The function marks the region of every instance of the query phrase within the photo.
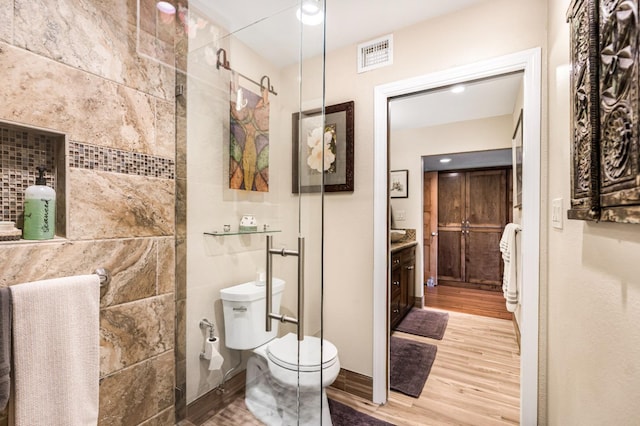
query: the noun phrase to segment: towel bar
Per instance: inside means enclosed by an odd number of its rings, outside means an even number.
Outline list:
[[[100,279],[100,285],[101,289],[105,288],[109,285],[111,278],[110,272],[107,269],[103,268],[99,268],[94,271],[94,274],[98,275]]]

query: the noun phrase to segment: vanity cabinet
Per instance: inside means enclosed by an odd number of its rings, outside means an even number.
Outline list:
[[[396,327],[413,306],[414,302],[415,276],[415,266],[416,262],[415,249],[415,245],[399,249],[391,253],[391,262],[390,305],[389,303],[390,314],[391,330],[395,329]]]

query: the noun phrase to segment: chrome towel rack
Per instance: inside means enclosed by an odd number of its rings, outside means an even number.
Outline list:
[[[102,289],[106,289],[110,283],[111,279],[111,275],[108,269],[104,268],[97,268],[93,273],[99,276],[100,280],[100,288]]]

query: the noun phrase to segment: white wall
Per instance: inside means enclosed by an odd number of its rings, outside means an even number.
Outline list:
[[[394,65],[361,74],[356,73],[356,45],[327,54],[327,105],[355,100],[355,190],[353,194],[330,194],[326,195],[325,270],[325,336],[339,348],[342,367],[371,377],[373,366],[372,350],[373,250],[373,89],[378,85],[535,47],[544,45],[546,38],[546,3],[538,0],[517,1],[499,0],[482,3],[476,7],[414,26],[394,33]],[[283,76],[283,80],[295,83],[295,70],[289,69]]]
[[[423,249],[423,185],[422,156],[499,149],[511,149],[512,121],[511,114],[495,117],[453,123],[416,129],[397,130],[391,132],[389,158],[390,170],[403,169],[409,169],[409,197],[391,199],[391,204],[395,213],[403,209],[406,213],[406,220],[400,222],[395,214],[396,226],[400,228],[411,228],[416,229],[416,238],[419,243],[416,249],[417,265],[415,288],[415,297],[420,297],[423,293],[424,260]]]
[[[548,228],[548,284],[546,297],[548,306],[547,332],[548,352],[548,425],[626,425],[637,424],[640,417],[640,326],[640,261],[640,226],[627,224],[593,223],[565,219],[570,197],[570,152],[569,25],[564,21],[570,0],[549,3],[548,102],[549,141],[548,164],[548,206],[555,197],[564,199],[564,229]],[[542,212],[549,218],[551,210]]]

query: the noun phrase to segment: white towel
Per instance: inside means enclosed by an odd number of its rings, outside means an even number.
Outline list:
[[[13,308],[14,369],[15,375],[14,421],[16,426],[84,426],[97,424],[99,400],[99,320],[100,284],[98,275],[85,275],[40,281],[12,286]]]
[[[517,258],[516,233],[522,228],[517,224],[510,223],[505,226],[503,234],[500,241],[500,249],[504,263],[503,285],[502,286],[504,296],[506,300],[506,307],[509,312],[513,312],[517,309],[519,295],[517,289]]]

